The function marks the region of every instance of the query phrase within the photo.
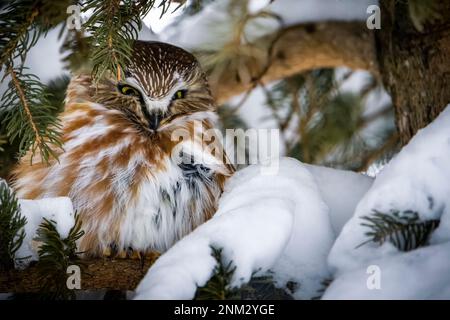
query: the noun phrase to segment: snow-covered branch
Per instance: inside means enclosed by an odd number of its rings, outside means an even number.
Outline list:
[[[436,120],[417,134],[411,141],[383,170],[372,185],[371,180],[352,173],[317,167],[306,166],[292,159],[282,159],[276,176],[261,176],[258,166],[251,166],[240,171],[230,180],[216,216],[180,241],[157,261],[137,288],[136,299],[175,298],[189,299],[194,297],[197,286],[203,286],[209,278],[215,265],[210,246],[222,247],[224,257],[236,265],[236,273],[231,285],[238,286],[248,281],[253,273],[273,272],[277,286],[285,289],[288,282],[299,284],[290,293],[296,298],[310,298],[317,295],[324,279],[334,279],[322,297],[334,299],[392,298],[403,299],[448,298],[450,291],[450,279],[447,271],[450,264],[449,238],[450,150],[450,106]],[[372,241],[367,232],[369,227],[362,217],[381,212],[401,219],[403,214],[417,214],[415,223],[435,221],[418,246],[407,245],[408,251],[402,251],[388,238],[384,241]],[[395,236],[398,241],[412,235],[404,234]]]
[[[382,171],[377,177],[372,187],[362,199],[356,208],[354,216],[350,219],[337,239],[329,255],[329,264],[335,274],[335,280],[325,294],[324,298],[337,299],[376,299],[410,299],[447,298],[450,291],[450,278],[448,274],[450,263],[450,196],[450,104],[435,121],[417,133],[410,142]],[[403,215],[412,212],[416,212],[420,221],[440,221],[439,226],[430,236],[425,246],[403,253],[389,240],[380,245],[373,242],[360,246],[367,238],[367,228],[363,223],[362,217],[373,214],[374,210],[392,215],[397,212]],[[379,272],[380,287],[376,290],[369,290],[366,284],[368,277],[367,269],[371,266],[375,266]]]
[[[237,172],[227,183],[225,192],[220,201],[219,210],[213,218],[177,243],[157,260],[136,290],[136,299],[192,299],[198,286],[203,286],[211,276],[216,263],[211,254],[211,246],[221,248],[224,260],[233,262],[236,267],[230,286],[237,287],[249,281],[253,274],[262,275],[269,270],[274,273],[274,279],[279,287],[284,288],[289,283],[301,284],[292,289],[295,298],[310,298],[316,296],[321,288],[321,282],[329,276],[326,259],[333,242],[343,223],[348,218],[361,195],[370,187],[372,179],[355,173],[304,165],[295,159],[285,158],[280,160],[278,172],[274,175],[263,174],[264,170],[260,165],[254,165]]]

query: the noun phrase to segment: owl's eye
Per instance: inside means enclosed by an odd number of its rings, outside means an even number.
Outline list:
[[[181,99],[185,98],[186,94],[186,90],[179,90],[174,93],[176,94],[174,94],[172,99],[174,100]]]
[[[119,84],[118,87],[118,89],[122,94],[130,96],[134,96],[138,97],[140,95],[139,92],[139,91],[132,87],[127,85],[123,85]]]

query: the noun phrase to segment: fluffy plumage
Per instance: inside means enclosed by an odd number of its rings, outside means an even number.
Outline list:
[[[98,256],[111,250],[122,253],[130,249],[145,252],[151,250],[164,251],[176,241],[213,215],[226,178],[232,174],[233,168],[219,157],[213,165],[199,162],[194,155],[204,153],[204,144],[197,139],[201,134],[198,126],[194,126],[195,120],[204,128],[214,128],[215,104],[208,87],[207,81],[196,59],[189,52],[165,43],[137,41],[123,79],[106,78],[94,84],[89,75],[78,75],[72,79],[67,90],[65,110],[60,116],[63,127],[63,151],[59,155],[59,161],[52,160],[48,166],[36,155],[30,164],[30,154],[26,155],[15,170],[14,186],[20,198],[34,199],[46,197],[69,196],[82,219],[85,234],[79,245],[80,250],[91,256]],[[189,133],[189,141],[174,141],[172,134],[176,130],[184,130]],[[187,160],[179,164],[171,155],[175,148]]]

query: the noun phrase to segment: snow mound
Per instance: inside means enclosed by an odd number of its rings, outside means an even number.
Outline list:
[[[360,200],[373,184],[374,179],[366,175],[350,171],[334,169],[330,168],[312,165],[305,165],[314,177],[324,201],[328,206],[330,210],[330,217],[332,225],[336,235],[338,235],[347,221],[353,216],[355,209]]]
[[[37,248],[37,244],[33,239],[37,236],[36,232],[40,225],[44,219],[55,221],[57,230],[62,238],[66,238],[75,223],[73,206],[71,200],[67,197],[56,197],[54,198],[47,198],[35,200],[19,199],[18,200],[21,215],[26,218],[26,223],[24,227],[25,237],[21,246],[16,252],[15,257],[20,260],[16,261],[16,268],[23,268],[27,266],[29,262],[38,260]],[[4,179],[0,179],[0,185],[4,185],[11,190],[7,183]]]
[[[335,280],[325,294],[324,298],[395,298],[399,299],[440,297],[440,292],[449,293],[450,283],[450,274],[443,271],[450,267],[450,253],[449,249],[450,227],[450,104],[435,121],[420,131],[382,171],[377,177],[373,185],[359,203],[354,215],[343,229],[330,252],[329,264],[335,275]],[[417,212],[420,220],[440,219],[440,225],[431,235],[430,246],[421,248],[408,252],[401,252],[389,242],[382,244],[368,243],[362,246],[357,247],[368,239],[365,233],[369,230],[361,224],[361,217],[372,214],[375,210],[388,214],[407,211]],[[381,278],[381,288],[376,290],[367,289],[366,281],[368,277],[367,268],[372,265],[379,267]]]
[[[364,267],[341,273],[331,284],[324,294],[323,299],[443,299],[450,299],[450,277],[448,273],[450,262],[450,242],[444,243],[420,248],[406,253],[394,255],[372,260]],[[380,272],[379,289],[369,289],[367,284],[373,274],[370,270],[370,266],[375,266]]]
[[[321,189],[317,185],[316,181],[322,181],[326,174],[317,167],[304,165],[294,159],[282,158],[279,164],[279,169],[276,175],[261,174],[265,171],[258,165],[250,166],[236,173],[227,183],[219,204],[219,208],[214,217],[177,243],[157,260],[137,288],[135,299],[192,299],[198,286],[203,286],[212,275],[216,262],[211,255],[211,246],[223,249],[222,253],[226,261],[232,261],[236,268],[231,286],[239,286],[248,281],[254,273],[258,275],[271,271],[278,286],[284,287],[288,281],[300,284],[293,294],[295,298],[309,298],[316,296],[323,280],[329,276],[326,261],[330,249],[335,238],[329,215],[329,209],[322,196],[339,185],[330,184]],[[360,190],[369,187],[371,179],[326,168],[328,174],[338,176],[344,180],[349,177],[361,184]],[[342,190],[341,195],[343,203],[346,197],[355,197],[352,191]],[[350,203],[356,203],[358,199],[351,199]],[[348,209],[353,212],[354,207]],[[342,210],[342,205],[337,211]]]
[[[27,222],[24,228],[25,230],[25,237],[22,245],[16,253],[16,258],[30,257],[27,259],[17,261],[17,267],[21,268],[26,267],[29,262],[38,260],[38,253],[37,255],[38,244],[33,240],[36,236],[36,232],[44,218],[55,221],[57,229],[62,238],[66,238],[74,224],[74,212],[71,200],[67,197],[59,197],[55,198],[48,198],[36,200],[31,200],[19,199],[19,203],[22,216],[26,217]]]

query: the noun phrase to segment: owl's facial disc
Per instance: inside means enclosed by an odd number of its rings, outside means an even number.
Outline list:
[[[177,100],[185,99],[188,91],[187,89],[183,89],[183,85],[181,83],[175,87],[165,96],[158,99],[152,98],[145,94],[144,90],[140,87],[138,82],[132,78],[127,78],[125,82],[119,82],[117,85],[117,89],[122,95],[131,97],[139,101],[139,113],[143,116],[146,127],[153,131],[157,131],[161,124],[164,124],[171,121],[177,115],[170,111],[172,104]]]
[[[119,92],[119,99],[114,103],[105,98],[102,102],[123,111],[128,119],[145,130],[153,132],[166,130],[201,117],[207,117],[210,111],[215,111],[215,103],[208,86],[206,76],[202,71],[199,63],[193,55],[182,49],[169,44],[154,42],[135,41],[132,55],[123,73],[124,77],[118,85],[115,78],[110,79],[111,83],[117,85],[117,90],[114,94],[115,99]]]

